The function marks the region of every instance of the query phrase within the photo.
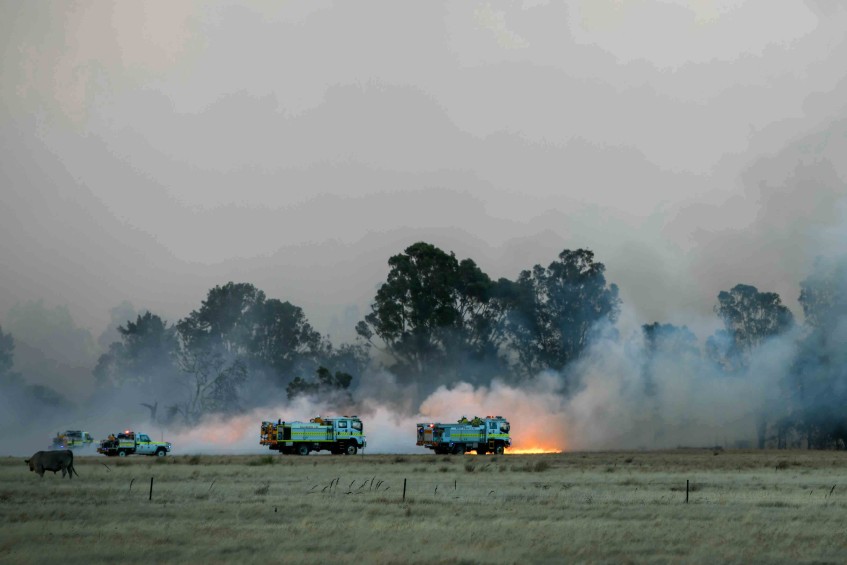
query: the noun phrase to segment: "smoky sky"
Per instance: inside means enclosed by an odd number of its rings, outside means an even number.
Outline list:
[[[633,324],[666,321],[710,332],[716,293],[741,282],[779,293],[796,314],[799,285],[816,257],[843,249],[847,214],[847,11],[831,2],[585,0],[560,3],[527,0],[520,2],[419,3],[364,2],[1,3],[2,67],[0,71],[0,324],[14,304],[37,299],[66,306],[76,320],[97,335],[109,324],[109,310],[125,300],[175,321],[197,306],[210,287],[231,280],[251,282],[270,295],[300,305],[318,329],[351,337],[346,321],[365,311],[387,269],[386,259],[420,239],[476,260],[489,275],[511,277],[536,263],[548,264],[563,248],[591,248],[633,312]]]

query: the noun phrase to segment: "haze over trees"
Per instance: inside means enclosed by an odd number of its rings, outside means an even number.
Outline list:
[[[574,366],[594,353],[591,348],[606,339],[626,346],[638,368],[628,385],[657,400],[668,382],[691,380],[720,386],[721,379],[750,380],[774,343],[793,360],[770,392],[755,415],[759,447],[801,445],[819,448],[844,448],[847,443],[847,419],[842,414],[847,397],[847,266],[844,261],[820,261],[801,286],[799,299],[806,323],[799,326],[779,295],[743,283],[717,293],[714,312],[723,327],[701,344],[688,327],[654,321],[642,325],[637,335],[619,335],[616,325],[622,304],[617,286],[605,279],[606,266],[588,249],[564,250],[548,266],[536,265],[517,274],[515,280],[491,278],[470,258],[461,259],[427,242],[418,242],[389,258],[385,282],[378,287],[366,317],[356,324],[357,342],[336,345],[314,328],[302,308],[281,298],[271,298],[248,282],[231,282],[211,288],[198,307],[173,324],[149,310],[139,313],[127,302],[112,311],[132,316],[109,330],[113,338],[92,371],[100,391],[122,391],[149,409],[151,419],[167,425],[192,425],[213,414],[227,415],[282,399],[311,398],[341,409],[353,409],[363,400],[360,391],[379,392],[382,373],[393,375],[399,388],[383,390],[384,399],[403,394],[404,405],[416,408],[435,388],[464,382],[487,387],[495,380],[521,387],[547,371],[558,375],[563,398],[577,393],[584,384]],[[30,385],[14,368],[15,338],[0,329],[0,387],[37,400],[40,405],[60,405],[64,400],[49,388]],[[83,344],[91,344],[59,311],[54,317]],[[19,308],[17,313],[34,311],[33,320],[50,311],[38,303]],[[19,327],[37,334],[39,325],[30,323]]]
[[[801,291],[799,299],[805,315],[805,334],[800,342],[790,385],[792,412],[782,426],[787,430],[795,429],[804,435],[809,446],[819,448],[844,448],[847,443],[847,415],[844,408],[847,404],[847,261],[818,260],[812,274],[801,283]]]
[[[13,371],[14,361],[14,340],[11,334],[4,334],[0,325],[0,386],[8,386],[20,382],[20,375]]]
[[[591,339],[591,334],[600,322],[615,323],[621,304],[616,284],[606,284],[604,264],[594,260],[594,254],[589,249],[565,250],[547,268],[537,265],[530,270],[521,272],[516,282],[510,285],[506,328],[510,347],[518,361],[516,367],[526,378],[546,369],[560,371],[581,354]]]
[[[420,383],[426,377],[427,389],[459,379],[474,383],[481,381],[483,367],[492,367],[496,373],[500,368],[499,347],[503,339],[502,319],[504,307],[498,298],[503,281],[493,282],[471,259],[457,260],[453,253],[449,254],[430,244],[421,242],[408,247],[403,253],[391,257],[388,262],[390,268],[386,281],[378,290],[368,315],[356,327],[357,334],[375,346],[388,357],[388,366],[405,383]],[[381,345],[376,345],[374,338],[381,340]]]
[[[729,372],[748,366],[751,355],[765,340],[783,333],[790,329],[794,323],[793,315],[782,303],[778,294],[770,292],[759,292],[757,288],[750,285],[738,284],[729,291],[721,291],[718,296],[718,303],[715,307],[715,312],[724,324],[724,330],[711,338],[707,347],[713,359]]]
[[[135,322],[128,320],[116,329],[120,339],[109,344],[108,351],[100,356],[94,371],[95,378],[100,386],[110,383],[119,386],[130,383],[143,387],[159,385],[161,381],[173,378],[173,356],[177,348],[177,338],[175,328],[159,317],[149,312],[137,316]]]
[[[40,414],[43,421],[52,423],[55,418],[56,409],[68,407],[68,402],[64,397],[49,387],[39,384],[27,384],[23,375],[15,370],[15,339],[10,333],[5,333],[0,326],[0,426],[4,429],[13,429],[21,423],[30,421],[33,414]]]

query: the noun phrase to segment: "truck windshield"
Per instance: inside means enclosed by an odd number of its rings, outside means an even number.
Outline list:
[[[356,430],[361,431],[363,430],[363,426],[361,421],[352,421],[351,426],[352,428]]]

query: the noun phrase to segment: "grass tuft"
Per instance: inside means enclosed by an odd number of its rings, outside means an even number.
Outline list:
[[[543,472],[551,468],[550,462],[542,459],[534,462],[528,460],[523,466],[513,467],[510,469],[514,472]],[[501,472],[503,469],[501,466]]]
[[[535,472],[544,472],[550,468],[550,464],[548,461],[541,459],[543,460],[536,461],[534,465],[532,470]]]
[[[249,461],[248,460],[247,465],[254,466],[271,465],[275,463],[275,457],[272,455],[265,455]]]

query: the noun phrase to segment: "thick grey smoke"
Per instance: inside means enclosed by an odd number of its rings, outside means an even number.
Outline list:
[[[0,172],[4,205],[0,211],[0,316],[17,302],[40,299],[68,305],[75,319],[96,334],[108,321],[109,309],[127,298],[173,320],[185,315],[201,292],[222,280],[242,279],[303,306],[321,330],[352,304],[364,312],[387,256],[420,239],[472,258],[494,276],[511,276],[528,264],[543,263],[566,246],[593,248],[642,318],[676,321],[708,311],[716,289],[740,279],[779,291],[795,288],[818,240],[804,228],[833,226],[824,186],[813,199],[772,179],[781,166],[789,173],[798,154],[808,161],[841,154],[847,67],[847,12],[840,6],[808,1],[775,6],[767,1],[621,3],[604,1],[398,6],[380,1],[363,7],[316,3],[305,8],[185,2],[181,6],[60,4],[45,10],[28,3],[2,5]]]

